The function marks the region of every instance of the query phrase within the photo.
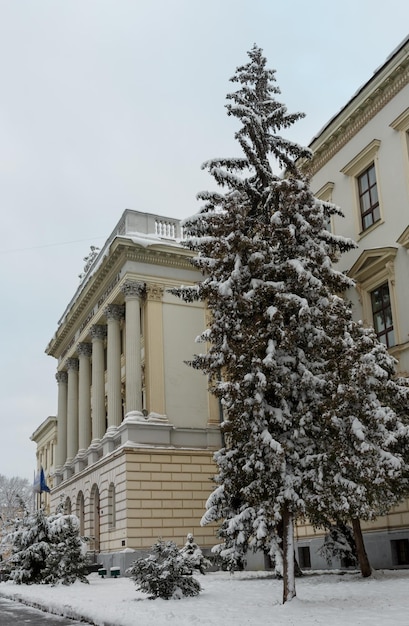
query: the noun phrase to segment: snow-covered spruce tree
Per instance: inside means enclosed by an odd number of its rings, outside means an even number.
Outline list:
[[[218,486],[209,498],[202,524],[221,520],[219,554],[233,565],[244,559],[248,549],[260,549],[283,561],[283,602],[295,597],[293,526],[296,519],[308,513],[310,499],[316,492],[316,481],[327,481],[326,494],[330,495],[332,474],[327,478],[323,469],[328,454],[335,454],[335,448],[328,447],[328,414],[337,403],[338,358],[351,334],[346,330],[351,323],[351,312],[348,304],[338,296],[354,283],[332,266],[340,254],[354,246],[353,242],[332,234],[324,228],[329,215],[340,212],[334,206],[317,200],[311,192],[307,176],[297,168],[298,159],[309,159],[309,151],[279,136],[277,132],[290,126],[303,115],[289,113],[274,97],[280,92],[275,84],[274,71],[268,69],[261,50],[255,45],[249,53],[250,63],[238,68],[231,81],[239,84],[238,90],[228,95],[227,112],[242,123],[235,136],[245,155],[241,158],[212,159],[203,165],[226,192],[202,192],[197,196],[205,202],[200,212],[185,224],[186,244],[195,254],[192,263],[202,271],[203,279],[196,287],[184,287],[173,291],[187,301],[204,300],[211,314],[211,324],[199,339],[209,345],[206,353],[196,355],[190,365],[208,374],[211,390],[221,401],[224,412],[223,428],[226,445],[214,455],[219,469],[215,481]],[[375,479],[377,469],[368,463],[368,473],[371,468]],[[282,542],[278,530],[282,523]]]
[[[59,514],[46,516],[43,510],[39,509],[33,513],[25,515],[17,524],[17,528],[7,538],[12,553],[8,561],[9,578],[18,584],[55,584],[59,582],[70,584],[78,579],[84,582],[88,582],[84,574],[85,561],[81,551],[81,542],[79,536],[79,525],[76,516]]]
[[[166,599],[180,599],[184,596],[197,596],[201,590],[200,584],[192,575],[193,563],[183,555],[174,542],[158,540],[152,547],[152,553],[146,558],[137,559],[130,568],[129,572],[132,579],[136,582],[138,590],[149,594],[151,599],[161,598]]]
[[[7,560],[6,567],[9,578],[18,584],[32,584],[41,582],[45,563],[49,549],[49,542],[48,525],[43,511],[40,510],[30,514],[26,511],[21,519],[17,520],[13,531],[7,535],[4,539],[10,547],[11,554]]]
[[[318,552],[325,559],[329,565],[331,565],[334,557],[340,559],[345,567],[355,567],[358,562],[354,537],[352,528],[342,523],[338,524],[331,524],[328,529],[328,531],[324,538],[324,542]]]
[[[321,453],[314,459],[309,460],[306,475],[310,482],[309,519],[318,526],[328,524],[329,520],[336,520],[338,524],[352,523],[359,562],[363,576],[369,576],[371,571],[362,536],[360,520],[372,520],[385,513],[409,494],[409,430],[408,426],[409,398],[408,380],[396,378],[396,361],[378,340],[373,329],[363,327],[362,323],[350,321],[344,330],[344,338],[341,351],[332,353],[336,374],[335,385],[328,397],[326,406],[321,406],[325,437],[321,439]]]
[[[204,575],[206,570],[210,567],[211,563],[203,554],[200,548],[194,540],[194,537],[192,533],[187,534],[187,540],[182,549],[181,547],[180,553],[186,561],[191,569],[197,570]]]
[[[86,559],[85,555],[84,544],[80,536],[80,524],[77,516],[70,514],[57,513],[48,517],[48,522],[52,544],[49,556],[47,560],[48,574],[44,582],[48,582],[54,584],[58,582],[68,585],[73,583],[77,580],[87,583],[89,582],[86,576]]]

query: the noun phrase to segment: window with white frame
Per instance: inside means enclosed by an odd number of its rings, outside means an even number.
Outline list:
[[[409,106],[390,124],[391,128],[400,133],[401,137],[401,142],[403,150],[404,159],[406,164],[407,173],[409,174]]]
[[[380,211],[374,162],[368,168],[357,177],[358,190],[360,211],[362,228],[363,232],[367,229],[380,219]]]
[[[363,252],[350,270],[348,274],[355,280],[360,302],[362,306],[362,318],[365,324],[373,327],[380,341],[390,348],[399,343],[399,329],[396,305],[395,282],[395,259],[397,252],[397,247],[390,247],[370,249]]]
[[[388,281],[371,291],[371,302],[374,328],[377,335],[378,339],[388,347],[391,347],[395,345],[394,331],[392,313],[391,301]]]
[[[346,165],[342,168],[341,172],[350,177],[353,185],[353,192],[356,205],[357,227],[358,232],[362,234],[369,230],[374,225],[381,222],[381,208],[379,188],[379,175],[377,169],[377,157],[381,142],[377,139],[375,139],[362,150]]]

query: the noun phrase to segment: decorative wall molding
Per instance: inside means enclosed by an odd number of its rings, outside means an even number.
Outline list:
[[[304,168],[312,176],[319,170],[345,145],[389,102],[409,83],[409,61],[407,57],[377,87],[367,95],[357,107],[353,109],[353,99],[350,104],[351,112],[341,122],[341,114],[328,124],[328,137],[322,138],[326,129],[311,143],[313,158],[304,164]],[[313,148],[316,142],[317,147]]]

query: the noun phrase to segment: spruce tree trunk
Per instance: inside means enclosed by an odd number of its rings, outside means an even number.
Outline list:
[[[283,603],[289,601],[296,596],[295,581],[294,550],[294,524],[293,515],[286,507],[283,512],[283,516],[282,520],[283,524]]]
[[[354,536],[359,564],[362,576],[367,577],[371,576],[372,571],[366,551],[364,543],[360,521],[358,518],[353,518],[352,521]]]

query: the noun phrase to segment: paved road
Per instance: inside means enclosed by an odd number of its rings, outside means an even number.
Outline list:
[[[64,617],[61,617],[32,608],[18,602],[4,598],[0,598],[0,626],[23,626],[27,625],[32,626],[86,626],[86,623],[69,619]]]

